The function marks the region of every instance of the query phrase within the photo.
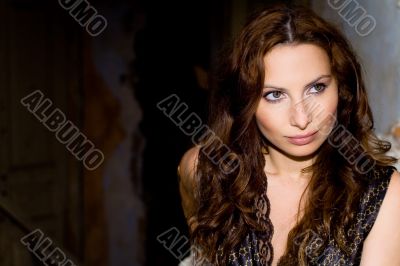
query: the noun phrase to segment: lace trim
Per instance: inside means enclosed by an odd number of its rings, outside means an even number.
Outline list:
[[[390,180],[390,177],[393,172],[394,168],[390,167],[386,167],[381,169],[377,168],[370,172],[371,183],[370,185],[361,199],[355,222],[346,233],[348,238],[352,240],[347,245],[350,250],[349,256],[341,251],[336,242],[332,239],[330,239],[328,246],[318,257],[312,257],[311,259],[310,265],[331,265],[346,266],[359,265],[361,257],[363,243],[375,222],[382,203],[387,191]],[[306,248],[309,248],[308,254],[312,254],[311,250],[315,251],[318,247],[313,245],[315,241]]]
[[[272,265],[273,257],[272,237],[274,230],[272,223],[269,217],[270,213],[270,203],[266,193],[268,182],[265,175],[264,177],[263,186],[264,192],[255,199],[253,209],[256,216],[257,220],[261,227],[261,231],[257,231],[252,230],[249,232],[238,250],[234,250],[230,252],[228,266],[259,265],[265,266]],[[222,250],[220,247],[220,255],[222,254]]]
[[[261,265],[271,265],[273,260],[273,256],[272,237],[274,232],[274,228],[270,219],[270,202],[267,196],[267,188],[268,184],[267,177],[264,175],[263,187],[265,188],[264,192],[256,199],[255,203],[257,221],[263,227],[263,232],[258,232],[256,233],[258,244],[258,249],[260,257],[260,261]]]

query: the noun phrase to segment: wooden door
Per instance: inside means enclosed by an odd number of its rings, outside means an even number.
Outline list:
[[[38,228],[59,247],[75,259],[81,257],[83,247],[81,236],[82,225],[80,209],[82,205],[81,188],[81,166],[68,152],[68,151],[45,126],[20,103],[21,98],[38,89],[66,114],[68,118],[79,125],[81,99],[79,59],[80,43],[78,31],[68,28],[74,23],[67,23],[63,21],[69,18],[58,5],[57,1],[49,1],[49,5],[44,1],[0,1],[0,174],[0,265],[34,265],[31,254],[19,240],[31,230]]]

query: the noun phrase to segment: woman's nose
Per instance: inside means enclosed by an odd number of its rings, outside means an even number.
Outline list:
[[[290,115],[290,124],[299,128],[303,130],[303,129],[307,128],[308,124],[310,123],[312,119],[311,114],[308,109],[307,107],[307,103],[303,101],[298,102],[300,103],[294,104],[295,105],[291,108]]]

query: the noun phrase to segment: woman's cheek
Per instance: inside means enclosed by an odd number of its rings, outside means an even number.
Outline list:
[[[337,120],[337,99],[334,98],[336,97],[331,97],[332,100],[326,103],[324,109],[322,110],[324,111],[319,114],[315,124],[316,125],[316,130],[320,130],[320,134],[328,136],[331,131],[336,124]]]

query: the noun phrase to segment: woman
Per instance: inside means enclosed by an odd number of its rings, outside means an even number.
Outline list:
[[[400,175],[392,165],[397,159],[384,155],[390,148],[390,143],[378,139],[373,131],[373,121],[359,64],[349,44],[338,30],[307,9],[279,5],[263,11],[249,21],[235,41],[222,67],[220,83],[211,100],[209,131],[199,135],[198,144],[184,155],[178,169],[183,209],[189,225],[195,257],[199,265],[358,265],[400,265]]]

